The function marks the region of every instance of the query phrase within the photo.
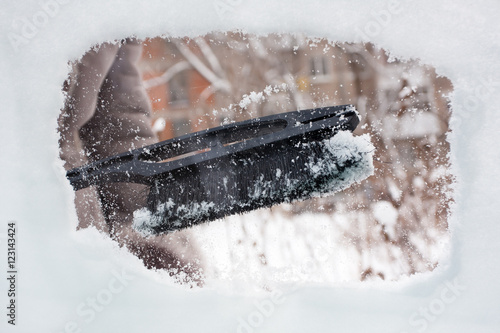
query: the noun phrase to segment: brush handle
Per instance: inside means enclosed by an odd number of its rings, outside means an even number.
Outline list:
[[[278,145],[286,140],[291,143],[305,141],[317,141],[334,135],[340,130],[354,130],[359,122],[358,114],[352,105],[343,105],[283,113],[226,125],[189,134],[130,151],[94,162],[68,171],[66,176],[75,190],[82,189],[92,185],[99,185],[114,182],[128,182],[152,185],[155,179],[168,177],[177,170],[192,167],[199,163],[217,159],[223,156],[240,153],[264,145]]]

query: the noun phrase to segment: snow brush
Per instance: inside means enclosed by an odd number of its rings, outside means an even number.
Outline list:
[[[133,228],[146,235],[166,233],[224,217],[286,202],[306,199],[341,190],[368,177],[373,173],[372,156],[373,147],[365,136],[353,137],[351,133],[359,123],[359,117],[353,106],[345,105],[282,113],[225,125],[178,137],[117,155],[68,171],[67,177],[75,190],[112,182],[129,182],[149,185],[149,193],[145,194],[146,207],[134,212]]]

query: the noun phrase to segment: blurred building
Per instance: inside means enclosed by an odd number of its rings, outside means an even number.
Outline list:
[[[436,249],[446,236],[450,177],[447,173],[449,145],[446,140],[450,112],[446,96],[453,90],[449,80],[436,74],[434,70],[413,60],[403,61],[391,58],[385,51],[368,44],[335,44],[319,39],[308,39],[301,35],[273,35],[258,37],[235,33],[214,33],[209,35],[192,39],[153,38],[146,41],[141,66],[154,111],[154,126],[161,140],[229,122],[270,114],[329,105],[354,104],[362,116],[362,121],[355,133],[369,133],[376,148],[376,174],[368,180],[332,197],[296,204],[286,208],[286,214],[333,209],[352,212],[352,227],[344,232],[360,253],[382,247],[392,253],[389,260],[397,261],[403,275],[431,269],[437,264]],[[376,265],[368,259],[360,264],[360,279],[372,276],[385,277],[386,273],[376,269]]]

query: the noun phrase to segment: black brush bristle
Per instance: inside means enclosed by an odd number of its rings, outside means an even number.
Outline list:
[[[263,146],[220,159],[215,163],[199,163],[177,174],[170,174],[166,177],[155,180],[148,197],[148,207],[135,213],[134,228],[146,234],[158,234],[174,231],[227,216],[297,200],[302,200],[341,190],[367,177],[372,173],[371,152],[374,148],[363,138],[354,138],[351,132],[338,132],[334,137],[320,141],[304,142],[285,142]]]

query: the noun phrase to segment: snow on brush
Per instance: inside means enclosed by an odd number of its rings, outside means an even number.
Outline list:
[[[373,158],[374,148],[370,141],[369,135],[355,136],[349,131],[341,131],[332,137],[318,142],[308,142],[299,144],[300,150],[291,150],[281,149],[280,156],[270,156],[263,158],[258,154],[242,157],[232,157],[230,165],[238,165],[236,174],[230,170],[223,170],[218,167],[210,167],[208,175],[200,171],[195,175],[178,179],[170,179],[165,184],[161,181],[155,187],[166,193],[169,198],[162,202],[163,195],[154,199],[160,201],[155,210],[143,208],[134,212],[133,228],[144,235],[152,235],[167,231],[175,231],[186,225],[194,225],[204,221],[214,220],[213,216],[227,216],[269,206],[282,203],[288,203],[336,193],[364,180],[374,173]],[[187,203],[183,201],[186,196],[182,195],[180,199],[176,196],[177,192],[187,191],[197,186],[201,188],[191,195]],[[285,166],[287,170],[277,168],[270,171],[263,164]],[[245,185],[240,181],[240,172],[245,175]],[[264,171],[255,175],[250,174],[256,169]],[[239,185],[230,188],[227,183]],[[171,184],[178,181],[180,185]],[[203,189],[207,193],[200,193]],[[219,185],[212,186],[214,182]]]
[[[2,3],[0,51],[2,118],[0,128],[2,161],[0,173],[0,247],[5,250],[0,264],[4,276],[0,279],[1,332],[193,332],[498,332],[500,328],[500,270],[499,175],[500,153],[493,143],[500,142],[499,88],[500,68],[500,27],[498,23],[499,3],[493,0],[467,1],[398,1],[324,0],[295,2],[285,1],[139,1],[123,0],[97,1],[28,0]],[[396,282],[353,283],[324,286],[301,284],[280,284],[253,289],[245,285],[211,281],[202,289],[190,289],[173,283],[168,277],[146,269],[138,259],[95,230],[75,231],[77,219],[72,202],[73,194],[58,157],[56,125],[63,98],[61,86],[68,72],[68,61],[78,59],[91,45],[132,36],[141,38],[160,35],[191,36],[202,35],[214,30],[247,32],[261,34],[298,31],[340,42],[370,42],[389,51],[395,59],[417,58],[453,81],[451,132],[448,137],[451,145],[451,170],[457,179],[453,194],[455,203],[449,221],[452,238],[449,253],[433,272],[409,277]],[[14,296],[9,296],[7,257],[8,221],[16,221],[17,277]],[[319,255],[336,253],[334,244],[320,249]],[[8,323],[9,315],[15,316],[15,325]],[[381,219],[390,224],[387,214]],[[292,249],[295,243],[290,239],[288,245]]]

